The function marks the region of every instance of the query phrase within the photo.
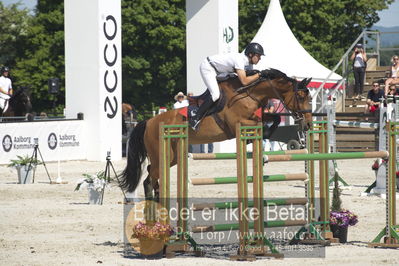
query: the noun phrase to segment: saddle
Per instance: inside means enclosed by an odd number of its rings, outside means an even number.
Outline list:
[[[188,115],[190,120],[193,115],[197,111],[204,101],[211,98],[211,95],[208,89],[204,92],[204,93],[198,96],[189,96],[187,97],[189,102],[188,111]],[[223,91],[220,91],[220,96],[219,98],[208,110],[204,117],[220,112],[224,107],[225,103],[225,95]]]
[[[218,100],[210,107],[202,119],[208,116],[212,116],[220,128],[224,130],[227,130],[224,123],[217,114],[223,109],[226,103],[226,97],[224,91],[220,90],[220,86],[219,88],[220,92],[220,96]],[[204,93],[198,96],[188,96],[187,98],[189,102],[188,111],[188,118],[191,122],[192,117],[196,112],[203,102],[211,98],[211,94],[208,88]],[[229,79],[233,78],[237,78],[237,74],[233,73],[223,73],[216,76],[218,83],[220,83]],[[260,71],[254,70],[247,70],[246,72],[247,76],[252,76]],[[227,134],[230,135],[232,134]]]

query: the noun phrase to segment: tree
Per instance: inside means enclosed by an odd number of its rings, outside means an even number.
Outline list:
[[[380,19],[378,18],[377,11],[387,8],[394,0],[337,0],[333,1],[327,0],[285,0],[280,2],[286,19],[293,33],[302,45],[315,59],[331,68],[336,64],[344,53],[364,29],[369,28]],[[253,37],[260,26],[266,13],[269,0],[240,0],[240,46],[243,48]]]
[[[38,3],[35,16],[31,21],[27,34],[27,40],[23,49],[24,53],[17,62],[14,74],[18,81],[16,85],[23,85],[31,88],[32,96],[32,102],[35,112],[45,111],[49,112],[52,108],[52,101],[56,101],[58,114],[61,111],[65,103],[65,98],[64,94],[65,88],[63,84],[65,79],[64,56],[64,17],[63,0],[40,0]],[[52,95],[48,93],[48,78],[56,77],[60,78],[61,87],[58,95]]]
[[[185,0],[140,0],[132,1],[124,0],[122,3],[122,47],[123,95],[124,101],[132,103],[140,110],[152,110],[154,106],[161,106],[171,102],[173,100],[172,95],[186,87],[186,65],[185,42]]]
[[[25,44],[27,40],[27,33],[31,19],[32,18],[29,14],[27,9],[20,9],[19,4],[13,4],[9,6],[5,7],[1,1],[0,4],[0,65],[6,65],[12,68],[16,65],[16,59],[21,57],[23,54],[23,49],[25,48]]]
[[[123,100],[133,104],[140,111],[154,110],[156,106],[171,105],[173,95],[186,87],[186,66],[185,31],[186,27],[185,0],[122,0],[122,76]],[[64,79],[65,74],[64,63],[64,31],[63,0],[39,0],[34,16],[30,16],[27,11],[19,10],[13,6],[5,9],[0,1],[1,32],[0,37],[0,63],[15,65],[13,72],[17,85],[31,85],[34,112],[51,110],[53,96],[48,93],[47,80],[57,76],[61,81],[61,88],[57,99],[58,111],[64,106]],[[385,8],[393,0],[281,0],[286,19],[294,34],[308,52],[317,60],[331,68],[336,64],[344,52],[360,33],[364,29],[369,27],[378,21],[377,11]],[[240,50],[244,49],[245,45],[251,41],[262,23],[267,11],[270,0],[239,0]]]

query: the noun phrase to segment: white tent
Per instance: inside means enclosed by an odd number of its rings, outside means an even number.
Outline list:
[[[313,58],[300,44],[290,29],[286,21],[280,5],[279,0],[271,0],[266,16],[253,41],[259,43],[264,47],[265,55],[255,67],[260,70],[268,68],[275,68],[285,73],[290,76],[300,79],[312,77],[312,81],[308,87],[318,88],[324,80],[327,78],[331,71]],[[342,77],[334,72],[324,86],[324,88],[332,88]]]

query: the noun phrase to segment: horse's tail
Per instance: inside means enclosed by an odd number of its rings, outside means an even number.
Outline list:
[[[146,120],[138,123],[132,132],[129,138],[127,160],[127,165],[122,174],[121,173],[120,186],[125,191],[131,192],[135,191],[139,183],[142,172],[142,165],[145,160],[147,156],[147,153],[144,142],[144,133],[146,129]]]

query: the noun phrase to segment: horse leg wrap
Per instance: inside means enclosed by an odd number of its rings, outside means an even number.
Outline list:
[[[148,199],[152,199],[154,195],[153,194],[153,186],[152,186],[150,177],[149,176],[144,180],[143,184],[145,193],[145,198]]]

